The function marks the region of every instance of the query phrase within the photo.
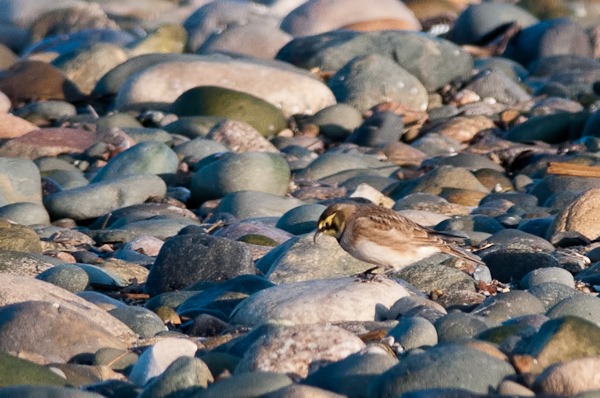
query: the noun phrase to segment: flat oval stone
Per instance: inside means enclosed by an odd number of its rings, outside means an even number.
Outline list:
[[[53,60],[52,64],[65,74],[64,75],[72,81],[83,94],[90,94],[101,77],[116,66],[126,61],[128,57],[124,49],[116,45],[104,43],[94,44],[91,48],[79,49],[73,52],[64,54]]]
[[[370,54],[354,58],[332,76],[328,81],[328,85],[336,97],[336,101],[350,104],[363,113],[377,104],[391,101],[399,103],[411,110],[420,111],[426,110],[428,105],[428,97],[426,89],[417,78],[389,58],[378,54]]]
[[[10,98],[13,105],[34,100],[65,100],[69,102],[82,99],[82,94],[73,82],[68,79],[56,68],[49,64],[39,61],[29,61],[25,60],[12,65],[0,80],[0,90]]]
[[[352,278],[328,279],[289,283],[262,290],[243,301],[234,311],[231,318],[231,323],[246,325],[258,325],[268,321],[285,319],[298,323],[308,323],[375,320],[377,316],[377,304],[389,307],[397,300],[409,294],[403,286],[387,279],[373,283],[362,283]]]
[[[402,317],[398,325],[393,328],[388,332],[388,336],[392,336],[397,343],[407,350],[424,346],[435,346],[438,341],[438,337],[436,329],[432,323],[421,317]]]
[[[390,0],[360,0],[349,3],[342,0],[327,1],[321,0],[314,0],[307,2],[296,8],[285,17],[281,23],[282,29],[295,36],[306,36],[334,30],[359,21],[369,21],[384,18],[391,18],[406,21],[406,29],[420,30],[420,24],[410,9],[403,4]]]
[[[63,265],[55,266],[39,274],[36,278],[55,285],[73,293],[84,291],[88,285],[89,281],[87,273],[78,266],[69,264],[65,264]]]
[[[337,71],[352,59],[356,57],[375,53],[391,58],[419,80],[428,91],[433,91],[454,80],[464,80],[470,77],[472,66],[472,57],[459,47],[448,41],[436,37],[415,32],[393,30],[376,32],[354,32],[342,30],[338,30],[311,36],[297,37],[287,44],[279,51],[277,58],[307,69],[318,68],[324,71]]]
[[[46,224],[50,224],[50,218],[45,208],[37,203],[25,202],[19,202],[0,207],[0,218],[8,219],[18,224],[27,225]]]
[[[273,59],[280,48],[290,40],[292,36],[281,30],[275,25],[271,26],[260,22],[252,22],[241,25],[234,25],[228,26],[222,31],[213,32],[202,44],[197,51],[198,54],[208,54],[216,52],[223,52],[229,54],[240,54],[265,59]]]
[[[5,205],[20,202],[29,202],[41,204],[41,183],[40,172],[34,163],[28,159],[12,158],[0,158],[0,175],[3,177],[0,180],[0,204]]]
[[[217,59],[198,55],[194,61],[173,61],[161,63],[143,70],[127,79],[120,88],[116,100],[117,109],[123,109],[142,106],[149,103],[156,104],[170,104],[186,91],[194,87],[218,84],[225,88],[244,92],[262,99],[281,109],[286,116],[298,113],[314,113],[325,107],[335,103],[335,98],[329,89],[321,82],[302,71],[275,61],[264,62],[245,60],[235,60],[221,57]]]
[[[292,380],[286,375],[282,373],[276,372],[258,371],[238,374],[225,378],[221,379],[196,395],[197,398],[220,398],[225,396],[233,398],[240,398],[252,396],[261,396],[279,390],[279,389],[293,384]]]
[[[472,312],[473,315],[483,316],[491,322],[496,322],[498,323],[524,315],[537,314],[541,314],[545,313],[545,307],[541,301],[531,294],[525,291],[513,290],[487,299]]]
[[[529,289],[535,286],[546,283],[561,283],[571,288],[575,288],[575,282],[572,274],[563,268],[556,268],[552,267],[550,268],[543,268],[532,271],[526,275],[520,282],[520,286],[525,289]]]
[[[363,119],[362,114],[355,108],[347,104],[341,103],[324,108],[309,118],[309,121],[319,126],[319,133],[328,138],[337,140],[346,138],[352,131],[362,123]]]
[[[78,128],[42,128],[30,132],[22,136],[7,141],[0,146],[0,156],[29,158],[33,160],[44,157],[52,157],[64,154],[80,154],[96,142],[96,138],[94,133],[84,129]]]
[[[191,190],[194,200],[201,201],[223,197],[234,192],[251,190],[276,195],[283,195],[287,192],[291,172],[284,158],[277,154],[258,152],[247,152],[238,154],[227,154],[199,169],[195,174],[192,180]]]
[[[204,85],[192,88],[182,93],[174,102],[170,111],[179,116],[213,116],[245,122],[255,128],[266,137],[276,134],[287,127],[287,122],[282,112],[272,104],[256,96],[240,91],[217,86]]]
[[[49,213],[55,218],[61,218],[66,217],[80,220],[94,218],[125,206],[143,203],[150,197],[156,196],[161,197],[166,194],[166,186],[163,180],[159,177],[147,174],[139,174],[97,183],[82,187],[63,191],[47,196],[44,201]]]
[[[179,161],[175,153],[165,144],[158,142],[142,142],[120,153],[109,161],[96,175],[90,183],[108,182],[126,176],[146,174],[153,174],[165,176],[172,175],[176,173]]]
[[[548,310],[547,316],[553,319],[569,316],[575,316],[580,317],[599,326],[600,326],[600,299],[596,297],[576,294],[561,301]]]
[[[335,239],[329,236],[321,236],[316,245],[313,239],[313,234],[306,234],[288,240],[272,250],[257,261],[257,268],[266,275],[272,281],[276,283],[285,283],[305,281],[313,279],[321,279],[352,275],[363,272],[372,267],[372,264],[366,263],[353,257],[341,248]]]
[[[277,221],[276,227],[297,235],[308,233],[314,230],[319,217],[326,208],[325,206],[318,204],[309,204],[296,207],[283,214],[281,218]]]
[[[369,383],[380,374],[397,364],[397,360],[388,355],[383,354],[360,353],[353,354],[339,361],[328,364],[322,367],[308,376],[302,383],[312,386],[319,387],[325,390],[333,391],[344,396],[366,396]]]
[[[168,330],[161,318],[153,312],[143,307],[128,306],[126,307],[120,307],[110,310],[109,313],[110,314],[121,321],[129,327],[142,338],[149,338],[154,337],[158,333]]]
[[[373,396],[382,396],[386,394],[393,396],[399,396],[406,392],[438,387],[448,388],[452,387],[466,389],[474,393],[487,394],[490,389],[495,389],[504,378],[515,374],[514,368],[507,362],[469,346],[458,344],[438,345],[422,353],[404,357],[398,364],[382,374],[369,385],[369,394]]]
[[[260,217],[279,217],[291,209],[304,204],[305,203],[292,197],[284,197],[263,192],[251,191],[238,191],[225,195],[220,202],[217,208],[218,212],[229,213],[239,219],[246,219]]]

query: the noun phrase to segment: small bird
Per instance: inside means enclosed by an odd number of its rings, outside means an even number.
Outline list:
[[[314,238],[315,243],[318,236],[322,234],[334,236],[344,250],[356,258],[377,266],[365,272],[372,273],[377,270],[386,273],[399,270],[411,264],[437,253],[447,253],[462,260],[460,268],[472,274],[478,266],[484,264],[479,258],[459,247],[445,241],[441,238],[459,238],[454,235],[429,229],[412,221],[393,210],[372,204],[345,202],[331,205],[320,216]]]

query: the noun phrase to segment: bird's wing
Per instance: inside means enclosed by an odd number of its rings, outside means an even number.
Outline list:
[[[390,242],[405,243],[409,242],[417,246],[424,246],[443,242],[440,238],[430,232],[430,230],[420,225],[401,215],[391,211],[373,211],[363,215],[356,216],[353,222],[353,231],[366,231],[374,237],[379,236],[386,241]]]

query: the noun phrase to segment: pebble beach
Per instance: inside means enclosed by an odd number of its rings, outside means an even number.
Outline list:
[[[600,397],[600,42],[600,2],[592,0],[489,1],[459,0],[0,0],[0,398],[338,398]],[[485,263],[469,273],[450,255],[439,253],[393,272],[366,280],[359,275],[374,267],[343,250],[333,236],[314,237],[320,215],[329,205],[345,201],[373,203],[393,210],[423,226],[451,236]]]

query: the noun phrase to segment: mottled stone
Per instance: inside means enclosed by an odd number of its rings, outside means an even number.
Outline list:
[[[339,327],[326,324],[308,324],[310,325],[279,326],[257,340],[249,347],[235,370],[236,374],[257,371],[267,371],[291,374],[297,377],[307,377],[310,368],[315,369],[319,364],[323,365],[330,362],[338,361],[362,349],[366,346],[359,338]],[[289,344],[291,338],[296,344]]]

